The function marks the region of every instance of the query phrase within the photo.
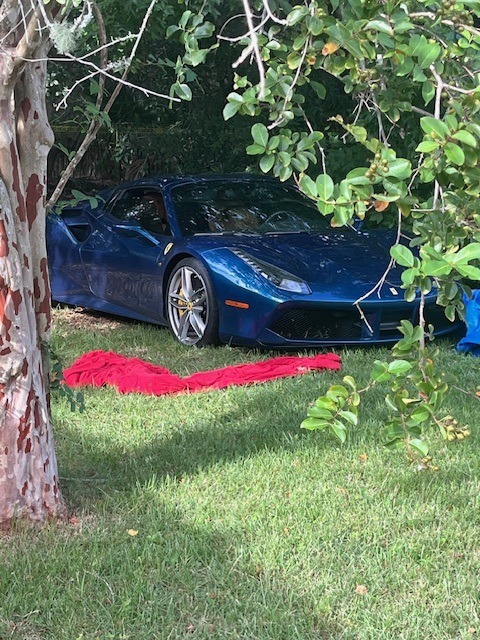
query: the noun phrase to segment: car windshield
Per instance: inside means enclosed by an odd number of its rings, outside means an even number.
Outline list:
[[[328,219],[324,218],[313,203],[293,187],[260,180],[225,181],[209,181],[186,184],[173,188],[171,194],[178,222],[183,234],[189,236],[201,233],[242,233],[253,234],[307,232],[324,232],[331,229]]]

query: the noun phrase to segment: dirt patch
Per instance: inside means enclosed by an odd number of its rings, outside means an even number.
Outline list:
[[[82,307],[68,307],[60,306],[52,309],[52,322],[54,326],[78,330],[88,330],[93,328],[97,331],[111,331],[129,324],[128,320],[86,309]]]

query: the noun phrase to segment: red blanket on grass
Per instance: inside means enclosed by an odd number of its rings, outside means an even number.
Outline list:
[[[195,373],[187,377],[180,377],[172,373],[168,369],[135,358],[131,358],[111,352],[104,352],[99,350],[87,353],[80,357],[68,368],[64,371],[64,379],[66,384],[72,387],[89,385],[99,387],[105,385],[114,385],[121,394],[133,392],[160,395],[223,388],[233,385],[243,385],[303,374],[315,370],[328,369],[337,370],[341,368],[340,358],[335,354],[321,354],[310,357],[288,356],[277,357],[251,364],[244,364],[229,366],[219,369]]]

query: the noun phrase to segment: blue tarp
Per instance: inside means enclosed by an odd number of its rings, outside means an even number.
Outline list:
[[[466,334],[457,345],[457,350],[468,353],[475,356],[480,357],[480,289],[478,290],[474,290],[471,298],[464,297],[466,312],[465,320],[466,324]]]

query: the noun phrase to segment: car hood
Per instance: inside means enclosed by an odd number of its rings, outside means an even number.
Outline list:
[[[300,233],[279,234],[262,236],[230,236],[231,242],[223,242],[223,245],[242,250],[263,261],[279,267],[303,279],[315,290],[321,290],[327,287],[344,285],[351,287],[364,289],[377,283],[384,273],[390,261],[389,249],[395,243],[396,237],[393,232],[377,231],[358,233],[347,229],[322,234]],[[398,287],[401,283],[399,268],[390,270],[387,280],[389,285]]]

